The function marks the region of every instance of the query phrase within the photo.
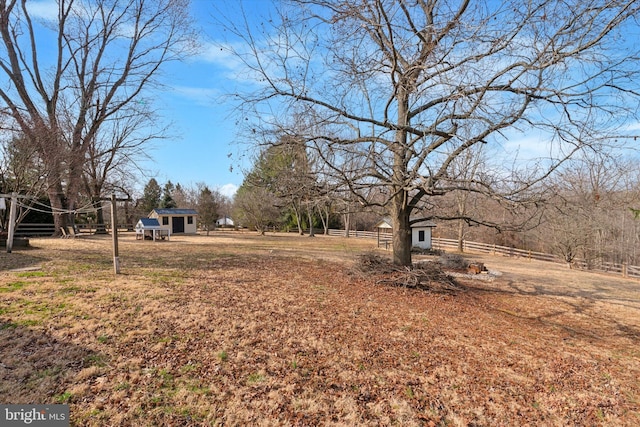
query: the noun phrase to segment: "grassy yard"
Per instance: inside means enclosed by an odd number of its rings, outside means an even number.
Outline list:
[[[384,425],[421,426],[607,425],[634,426],[640,424],[640,282],[611,276],[572,271],[555,264],[470,254],[472,259],[484,262],[495,277],[457,278],[465,289],[456,293],[439,293],[378,285],[375,279],[353,273],[352,264],[358,254],[375,249],[375,240],[271,235],[261,237],[251,233],[214,233],[210,236],[173,237],[170,241],[138,241],[127,235],[120,237],[121,275],[114,276],[110,238],[86,236],[78,239],[31,239],[32,249],[0,254],[0,403],[70,403],[72,426],[241,426]]]

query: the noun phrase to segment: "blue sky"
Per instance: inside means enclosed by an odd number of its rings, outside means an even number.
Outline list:
[[[146,99],[159,113],[161,122],[156,124],[159,129],[169,123],[169,138],[155,143],[148,151],[153,160],[142,164],[149,174],[137,183],[137,191],[141,193],[148,180],[153,177],[163,186],[167,181],[187,187],[194,187],[198,183],[203,183],[227,196],[232,196],[243,181],[243,168],[250,167],[251,162],[243,159],[243,147],[235,143],[236,136],[235,119],[232,114],[232,106],[224,102],[224,96],[235,83],[232,62],[227,56],[221,56],[213,41],[219,40],[220,28],[215,26],[214,17],[217,8],[226,10],[236,5],[236,0],[191,0],[191,12],[198,26],[202,27],[200,52],[182,63],[167,63],[162,70],[162,81],[165,86],[150,99]],[[30,0],[28,4],[32,16],[54,20],[57,16],[57,6],[55,0]],[[247,11],[257,16],[272,5],[270,0],[244,0],[244,4]],[[45,37],[41,42],[48,42]]]
[[[183,63],[173,63],[166,70],[167,86],[153,102],[159,109],[164,119],[172,123],[170,133],[175,136],[167,140],[157,143],[151,154],[154,161],[147,165],[161,185],[169,181],[187,186],[203,183],[230,197],[243,181],[243,169],[250,167],[251,163],[245,152],[246,146],[236,143],[236,130],[233,106],[225,101],[225,95],[235,83],[231,59],[221,56],[218,48],[214,47],[212,41],[219,39],[220,28],[215,26],[213,16],[217,7],[225,7],[225,0],[192,0],[192,13],[203,30],[200,53]],[[257,17],[271,4],[269,0],[244,1],[247,10],[253,11]]]

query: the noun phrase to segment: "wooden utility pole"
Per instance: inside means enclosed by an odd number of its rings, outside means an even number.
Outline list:
[[[11,196],[11,202],[9,218],[9,223],[8,234],[6,244],[6,248],[8,254],[12,252],[13,241],[15,232],[16,225],[17,209],[17,193],[13,192]]]
[[[111,196],[111,214],[112,228],[113,250],[113,256],[114,272],[116,275],[120,273],[119,257],[118,246],[118,237],[117,222],[116,211],[117,213],[116,204],[116,196],[114,191]]]
[[[118,238],[117,215],[117,209],[116,202],[121,201],[128,202],[132,200],[128,198],[116,198],[115,192],[112,192],[111,198],[107,199],[107,198],[100,199],[112,202],[111,203],[111,214],[112,230],[113,252],[113,256],[114,272],[116,275],[120,273],[119,252],[118,247]]]

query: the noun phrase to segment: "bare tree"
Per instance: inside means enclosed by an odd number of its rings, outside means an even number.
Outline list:
[[[98,132],[94,134],[94,141],[88,145],[82,178],[83,182],[83,192],[93,203],[97,213],[96,218],[98,233],[106,232],[102,207],[102,200],[112,191],[116,191],[121,194],[127,194],[131,192],[126,183],[136,182],[134,177],[142,170],[138,162],[149,158],[147,148],[154,140],[164,138],[165,129],[153,130],[146,130],[147,124],[155,122],[155,115],[145,104],[123,109],[104,121]]]
[[[305,149],[305,145],[295,138],[285,135],[279,135],[276,142],[268,144],[264,150],[259,153],[254,162],[252,170],[246,174],[245,181],[252,186],[261,187],[272,193],[279,202],[284,203],[281,207],[287,209],[295,219],[299,234],[304,234],[303,219],[306,214],[309,220],[310,214],[310,207],[309,198],[311,189],[316,184],[310,169],[309,160]]]
[[[24,139],[15,134],[10,134],[10,139],[0,144],[0,193],[7,194],[14,192],[31,197],[20,199],[21,206],[15,222],[20,223],[30,210],[23,206],[29,207],[36,201],[44,197],[45,182],[41,172],[39,158]],[[9,209],[0,211],[0,230],[7,230],[9,226]]]
[[[264,235],[268,227],[276,224],[280,218],[281,214],[279,207],[280,203],[275,195],[267,189],[263,187],[253,185],[245,182],[237,191],[234,201],[234,215],[237,224],[255,229],[260,235]]]
[[[292,0],[261,24],[259,30],[250,27],[250,20],[229,19],[224,24],[236,43],[225,44],[247,66],[247,75],[255,77],[259,88],[239,95],[245,117],[256,114],[252,126],[281,127],[278,114],[261,114],[288,109],[316,120],[306,134],[296,133],[332,167],[335,179],[349,175],[348,188],[365,204],[371,187],[385,187],[386,198],[382,203],[392,217],[394,264],[411,264],[411,225],[417,213],[427,218],[430,199],[459,189],[479,193],[510,205],[535,200],[533,189],[563,162],[586,146],[598,151],[634,113],[638,91],[638,46],[621,42],[638,30],[636,18],[640,4],[633,0],[609,1],[594,0],[538,1],[396,0]],[[476,145],[486,143],[491,151],[490,180],[459,183],[449,171],[454,160]],[[510,137],[533,134],[542,136],[525,148],[539,153],[519,157],[507,149]],[[363,160],[364,167],[344,173],[343,161],[355,155]]]
[[[180,59],[193,45],[194,37],[188,11],[188,0],[107,1],[103,0],[57,0],[57,18],[52,20],[31,15],[30,3],[25,0],[1,0],[0,5],[0,33],[3,55],[0,59],[0,77],[5,83],[0,86],[1,111],[9,117],[30,143],[41,159],[47,183],[47,193],[55,213],[74,211],[82,183],[82,176],[89,148],[95,142],[103,124],[134,103],[158,82],[159,70],[169,61]],[[64,226],[71,219],[63,214],[54,215],[56,226]]]
[[[437,218],[456,221],[457,225],[458,252],[463,252],[464,246],[465,231],[470,225],[474,224],[474,219],[479,217],[477,210],[473,209],[473,202],[477,199],[475,193],[470,190],[474,187],[474,182],[482,180],[481,171],[482,166],[486,163],[486,159],[481,152],[485,144],[481,144],[467,150],[458,156],[451,162],[450,173],[454,175],[459,184],[460,189],[451,192],[453,197],[454,205],[453,209],[447,209],[449,215],[442,215]],[[444,214],[442,207],[438,210]]]
[[[563,256],[568,263],[578,258],[590,265],[601,262],[631,263],[636,261],[638,230],[629,207],[638,201],[637,184],[633,175],[637,168],[636,162],[607,155],[577,159],[552,182],[557,195],[554,201],[554,208],[545,212],[545,221],[538,231],[540,235],[539,239],[547,244],[551,251]]]

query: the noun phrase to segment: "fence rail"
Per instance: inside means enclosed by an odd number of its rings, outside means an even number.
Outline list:
[[[349,230],[348,237],[365,238],[378,238],[378,232],[363,231]],[[344,230],[333,229],[329,229],[328,232],[329,235],[332,236],[346,237],[347,232]],[[380,233],[380,237],[382,238],[384,234],[391,234],[389,233]]]
[[[463,250],[465,250],[483,253],[496,254],[512,257],[520,257],[537,260],[561,263],[564,261],[561,258],[555,255],[503,246],[486,244],[474,242],[463,241]],[[432,240],[434,249],[443,249],[448,248],[457,250],[458,246],[458,241],[454,239],[433,238]]]
[[[40,237],[51,236],[56,232],[54,223],[21,223],[16,227],[15,236],[18,237]],[[79,233],[95,233],[98,227],[94,224],[81,224],[79,223],[75,225]],[[134,224],[118,224],[118,231],[122,232],[134,230]],[[111,224],[106,224],[103,228],[106,232],[111,232]]]
[[[566,263],[563,259],[556,255],[504,246],[487,244],[475,242],[463,241],[463,250],[467,251],[521,258],[558,263]],[[599,272],[609,273],[631,278],[640,279],[640,266],[605,262],[599,262],[589,263],[583,260],[575,259],[571,264],[571,268]],[[434,249],[447,250],[458,250],[458,241],[454,239],[432,238],[432,245]],[[378,238],[378,232],[354,231],[349,231],[349,237],[370,238]],[[329,229],[329,236],[345,236],[345,230]],[[379,238],[383,238],[382,232]]]
[[[15,237],[28,237],[49,236],[55,233],[55,228],[54,224],[34,223],[20,223],[16,228],[15,233]]]

